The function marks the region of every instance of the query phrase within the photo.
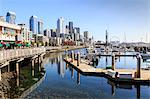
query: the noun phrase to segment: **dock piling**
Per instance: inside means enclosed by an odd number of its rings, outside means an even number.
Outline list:
[[[74,52],[72,50],[71,54],[72,62],[74,61]]]
[[[80,53],[78,51],[77,56],[77,66],[79,66],[80,62]]]
[[[112,53],[112,70],[115,70],[115,55],[116,54]]]
[[[140,54],[138,52],[136,59],[137,57],[137,76],[136,74],[137,78],[140,78],[141,74],[140,76],[141,72],[140,73],[141,65],[141,58],[142,58]]]
[[[32,76],[34,76],[34,59],[32,59]]]
[[[1,69],[3,68],[0,68],[0,82],[2,79],[1,75],[2,76],[1,72],[2,73]]]
[[[16,62],[16,69],[17,81],[17,86],[19,86],[19,62]]]

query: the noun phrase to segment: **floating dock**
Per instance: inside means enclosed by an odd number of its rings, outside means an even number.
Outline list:
[[[135,75],[136,69],[117,69],[113,70],[107,69],[95,68],[89,65],[88,65],[86,61],[81,61],[79,65],[80,66],[77,66],[77,62],[76,60],[72,60],[74,61],[72,62],[71,58],[64,58],[64,60],[67,64],[71,65],[71,66],[82,74],[84,75],[95,76],[99,76],[104,77],[112,81],[119,83],[129,83],[134,84],[138,83],[145,84],[149,84],[150,86],[150,70],[142,70],[141,68],[141,77],[139,78],[137,78],[133,75]],[[115,75],[116,71],[119,75],[119,77],[116,77]]]

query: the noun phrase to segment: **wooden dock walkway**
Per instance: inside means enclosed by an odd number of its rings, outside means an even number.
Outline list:
[[[71,61],[71,58],[64,58],[64,61],[68,64],[69,64],[78,71],[82,74],[84,75],[97,76],[101,76],[113,81],[118,82],[129,83],[133,83],[131,84],[136,83],[141,83],[145,84],[146,83],[147,85],[147,82],[150,86],[150,70],[142,70],[141,68],[141,78],[136,78],[134,77],[136,70],[134,69],[115,69],[114,72],[123,73],[128,73],[132,74],[132,78],[122,78],[116,77],[118,78],[108,75],[108,72],[109,70],[99,68],[95,68],[87,64],[87,63],[85,60],[84,62],[82,61],[79,66],[77,66],[77,62],[75,59],[72,63]]]

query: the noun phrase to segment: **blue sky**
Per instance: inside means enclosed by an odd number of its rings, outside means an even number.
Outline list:
[[[130,42],[133,41],[146,41],[150,42],[150,0],[0,0],[0,15],[1,15],[5,16],[7,11],[11,11],[16,12],[17,18],[17,23],[25,23],[28,25],[29,18],[31,15],[35,15],[44,20],[44,28],[56,28],[56,22],[59,17],[64,17],[65,21],[67,25],[69,20],[74,22],[74,26],[78,26],[81,28],[81,32],[87,30],[93,35],[96,40],[105,40],[105,30],[107,29],[109,33],[109,40],[116,40],[120,39],[120,41],[124,41],[125,39],[124,35],[126,35],[126,41]]]

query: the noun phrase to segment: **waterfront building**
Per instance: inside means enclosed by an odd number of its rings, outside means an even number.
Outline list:
[[[39,33],[38,32],[38,21],[37,16],[31,16],[29,22],[30,31],[31,31],[35,34]]]
[[[41,19],[39,20],[38,21],[38,34],[43,34],[43,20]]]
[[[64,28],[64,21],[63,17],[60,17],[57,21],[57,32],[60,33],[65,33]]]
[[[13,24],[11,24],[7,22],[0,21],[0,42],[13,42],[17,41],[17,35],[21,33],[21,27],[17,25]]]
[[[9,12],[11,11],[7,12],[6,17],[6,22],[13,24],[15,24],[16,19],[16,15],[15,12]]]
[[[22,42],[31,44],[31,42],[33,39],[33,35],[32,31],[29,30],[25,24],[18,24],[21,28],[21,32],[22,33],[18,34],[18,40],[16,41],[21,41]]]
[[[5,20],[4,16],[0,16],[0,21],[6,22],[5,21]]]
[[[44,34],[33,34],[34,39],[37,44],[37,46],[42,46],[50,44],[49,43],[49,38],[48,37],[43,35]]]

